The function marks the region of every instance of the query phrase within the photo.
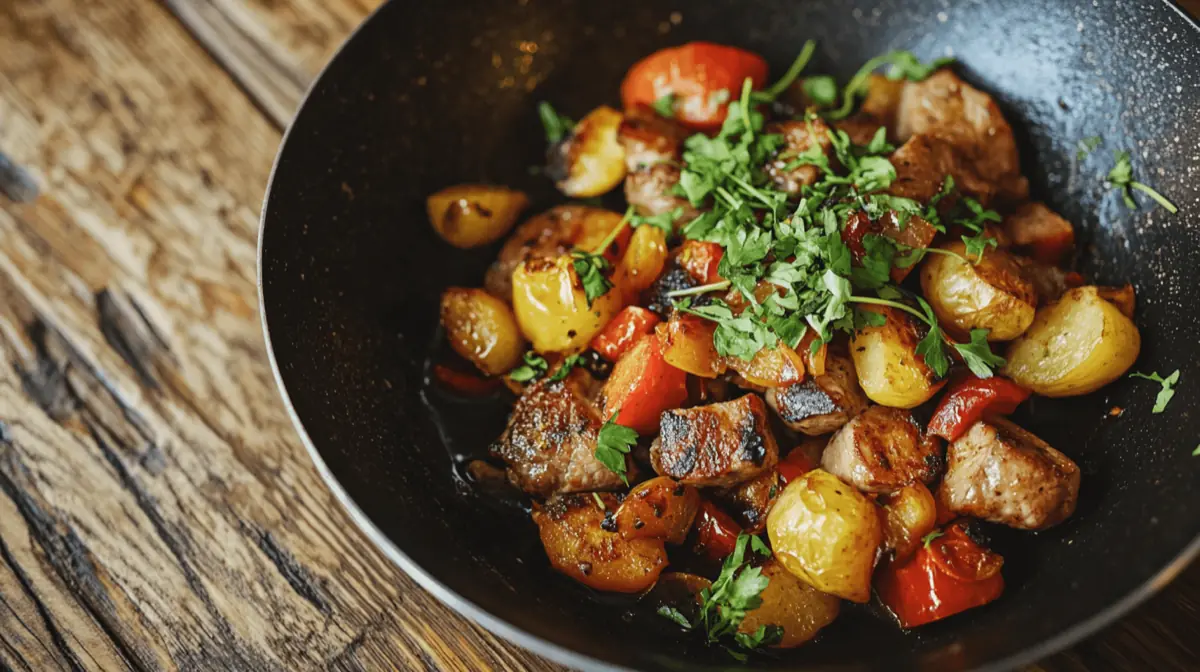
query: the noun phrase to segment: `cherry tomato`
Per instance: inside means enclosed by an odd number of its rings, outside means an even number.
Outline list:
[[[683,124],[700,131],[715,131],[720,128],[726,116],[728,102],[739,97],[745,79],[750,77],[756,90],[765,84],[768,64],[758,55],[738,48],[703,42],[694,42],[677,47],[660,50],[636,63],[626,75],[621,88],[622,101],[627,110],[641,105],[650,106],[667,96],[673,96],[672,110],[675,118]]]
[[[947,527],[944,533],[919,549],[913,557],[905,562],[888,564],[876,572],[876,588],[881,600],[892,612],[905,629],[917,627],[990,602],[998,598],[1005,588],[1001,570],[1003,558],[976,543],[967,535],[963,522]]]
[[[637,306],[628,306],[619,313],[592,340],[591,347],[608,361],[615,362],[643,335],[651,333],[656,325],[662,320],[650,310]]]
[[[720,561],[732,553],[735,548],[738,536],[743,529],[726,513],[706,498],[701,503],[695,519],[696,541],[695,551],[711,560]]]
[[[688,240],[682,244],[677,260],[680,265],[695,282],[702,284],[710,284],[723,280],[717,271],[724,251],[720,244],[711,242]]]
[[[618,360],[603,390],[605,400],[604,415],[606,419],[616,413],[616,423],[631,428],[643,435],[658,433],[662,411],[680,407],[687,398],[687,373],[666,363],[663,357],[660,339],[651,334],[642,337]]]
[[[1030,391],[1007,379],[997,376],[981,379],[969,374],[951,386],[949,392],[943,397],[928,426],[928,433],[942,437],[949,441],[955,441],[986,414],[1008,415],[1015,411],[1016,407],[1030,396]]]
[[[785,458],[778,463],[777,469],[783,486],[818,467],[804,451],[798,448],[792,450]]]

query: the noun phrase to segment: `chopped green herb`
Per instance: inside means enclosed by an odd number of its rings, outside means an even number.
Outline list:
[[[664,212],[656,215],[644,216],[634,214],[630,216],[630,226],[635,228],[644,225],[648,225],[656,227],[663,230],[668,236],[672,234],[674,230],[674,225],[682,216],[684,211],[682,205],[670,211]]]
[[[1082,161],[1093,151],[1101,145],[1102,139],[1097,136],[1090,136],[1078,141],[1077,146],[1078,150],[1076,155],[1077,161]]]
[[[538,378],[546,373],[548,367],[548,363],[542,356],[531,350],[523,354],[523,363],[510,371],[509,377],[516,382],[528,382]]]
[[[598,507],[602,511],[607,512],[607,508],[598,492],[591,492],[592,496]]]
[[[1193,457],[1200,456],[1200,445],[1198,445],[1196,449],[1193,450],[1192,455]]]
[[[802,84],[803,89],[808,99],[817,105],[823,107],[831,106],[837,101],[838,90],[836,81],[832,76],[822,75],[805,78]]]
[[[756,94],[756,101],[763,102],[769,102],[774,100],[791,86],[792,84],[807,65],[815,51],[816,45],[815,40],[807,40],[800,52],[789,68],[782,77],[769,88]]]
[[[583,357],[580,353],[566,356],[556,371],[549,377],[549,381],[554,382],[564,380],[570,374],[571,370],[583,363]]]
[[[1180,371],[1176,370],[1164,379],[1155,372],[1147,375],[1142,373],[1136,372],[1130,373],[1128,377],[1135,378],[1139,378],[1160,383],[1161,388],[1156,398],[1155,404],[1151,412],[1155,414],[1162,413],[1175,394],[1173,387],[1178,381],[1180,377]]]
[[[976,265],[982,262],[983,256],[987,247],[998,248],[998,240],[982,231],[971,236],[963,235],[961,238],[965,245],[965,253],[968,259],[973,258]]]
[[[599,431],[594,456],[607,468],[618,475],[628,486],[626,456],[638,439],[638,433],[634,430],[615,423],[616,412],[604,424]]]
[[[575,249],[570,253],[574,260],[573,265],[575,271],[580,280],[589,308],[591,307],[595,299],[607,293],[613,286],[606,273],[611,270],[611,265],[604,255],[609,247],[634,216],[634,209],[631,205],[615,227],[593,251]]]
[[[946,535],[943,531],[935,529],[926,535],[921,540],[924,548],[928,549],[934,540]]]
[[[1130,154],[1126,151],[1116,151],[1115,156],[1115,164],[1106,177],[1106,181],[1111,188],[1120,189],[1125,205],[1130,209],[1136,209],[1137,205],[1132,196],[1132,190],[1138,190],[1148,195],[1170,213],[1174,214],[1179,211],[1174,204],[1154,189],[1143,183],[1133,179]]]
[[[655,100],[652,106],[655,112],[660,116],[664,118],[671,119],[675,117],[675,107],[677,96],[673,93],[669,93]]]
[[[1006,360],[994,354],[988,344],[987,337],[990,332],[990,329],[973,329],[970,333],[970,342],[966,344],[956,343],[952,346],[957,351],[973,374],[982,379],[990,378],[993,374],[992,369],[1005,366]]]
[[[761,568],[752,566],[746,557],[748,548],[764,557],[770,557],[770,550],[758,537],[744,533],[739,534],[734,550],[725,560],[719,575],[712,585],[699,593],[700,605],[694,621],[689,619],[677,609],[665,605],[658,608],[657,613],[687,629],[703,629],[709,644],[732,642],[737,648],[726,646],[726,650],[738,660],[746,660],[745,651],[779,642],[784,630],[778,625],[761,626],[751,634],[738,631],[747,614],[761,605],[761,594],[769,584],[769,579],[762,575]]]
[[[880,67],[888,64],[892,66],[887,77],[894,80],[905,78],[911,81],[923,81],[939,68],[954,62],[953,58],[938,58],[928,64],[923,64],[909,51],[892,51],[868,60],[851,79],[842,92],[842,106],[827,115],[830,119],[838,120],[848,117],[854,109],[856,98],[866,93],[870,74]]]
[[[538,110],[548,144],[556,144],[572,132],[575,124],[570,118],[560,115],[549,102],[543,101],[538,104]]]

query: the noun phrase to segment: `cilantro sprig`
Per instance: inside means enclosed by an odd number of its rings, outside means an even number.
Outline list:
[[[1155,405],[1152,409],[1152,413],[1157,414],[1162,413],[1175,394],[1175,390],[1173,386],[1177,383],[1180,377],[1180,371],[1176,370],[1165,378],[1161,377],[1156,371],[1149,374],[1137,372],[1130,373],[1128,377],[1148,380],[1159,383],[1161,388],[1156,397]]]
[[[1131,158],[1129,152],[1121,150],[1114,153],[1115,164],[1106,177],[1106,181],[1109,186],[1120,190],[1126,207],[1132,210],[1137,209],[1137,204],[1132,195],[1132,190],[1137,190],[1145,193],[1165,209],[1172,214],[1176,214],[1179,210],[1173,203],[1150,186],[1133,179]]]
[[[538,104],[538,111],[548,144],[556,144],[572,132],[576,123],[569,118],[559,114],[549,102],[543,101]]]
[[[583,288],[589,309],[595,300],[609,291],[614,286],[608,276],[612,266],[604,255],[608,248],[616,239],[623,229],[629,224],[634,216],[634,209],[631,205],[609,234],[592,251],[577,249],[570,252],[573,262],[573,266]]]
[[[990,329],[972,329],[968,343],[958,343],[944,333],[930,305],[921,297],[914,297],[921,310],[895,300],[861,296],[851,296],[850,302],[884,306],[902,310],[924,323],[929,328],[926,336],[917,344],[915,351],[938,378],[944,377],[949,371],[950,361],[946,348],[950,347],[960,356],[973,374],[982,379],[993,377],[995,368],[1005,366],[1006,360],[992,352],[987,340]]]
[[[739,660],[746,660],[745,651],[776,643],[782,639],[783,628],[777,625],[763,625],[750,634],[738,631],[747,614],[762,605],[761,594],[769,584],[769,579],[762,574],[761,568],[752,565],[747,558],[747,549],[763,557],[770,557],[771,551],[758,536],[739,533],[733,552],[727,556],[717,579],[699,593],[700,605],[694,618],[690,619],[677,609],[667,605],[660,606],[656,613],[688,629],[703,629],[708,644],[724,643],[729,654]],[[729,647],[728,643],[734,644],[737,648]]]
[[[892,80],[907,79],[911,81],[924,81],[938,69],[955,61],[950,57],[938,58],[927,64],[922,63],[915,55],[908,51],[896,50],[881,55],[869,60],[858,70],[845,87],[842,94],[842,106],[826,114],[829,119],[838,120],[848,117],[853,111],[858,97],[866,93],[870,75],[877,69],[885,65],[892,65],[886,76]]]
[[[538,379],[547,373],[549,365],[546,359],[534,351],[530,350],[523,354],[523,363],[510,371],[508,375],[513,381],[524,383]],[[580,353],[566,356],[548,380],[554,382],[564,380],[574,368],[580,365],[584,360]]]
[[[636,431],[615,422],[617,413],[614,414],[604,423],[599,431],[594,456],[607,468],[618,475],[624,483],[628,485],[626,456],[630,453],[631,447],[637,443],[638,435]]]

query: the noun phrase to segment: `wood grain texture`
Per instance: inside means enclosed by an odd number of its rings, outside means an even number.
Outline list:
[[[297,670],[318,669],[559,670],[459,618],[418,588],[356,532],[308,462],[274,389],[257,320],[254,272],[257,213],[280,131],[325,58],[379,0],[7,0],[0,4],[0,150],[26,169],[44,195],[27,205],[0,199],[0,670],[195,669]],[[1053,672],[1195,669],[1200,651],[1200,565],[1160,595],[1100,635],[1033,668]]]

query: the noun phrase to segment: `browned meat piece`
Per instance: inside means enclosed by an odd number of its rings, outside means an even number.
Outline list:
[[[1075,508],[1080,482],[1080,471],[1075,463],[1037,437],[1007,420],[998,418],[978,422],[949,447],[947,471],[937,492],[938,499],[949,511],[1025,530],[1042,530],[1057,524],[1071,515]]]
[[[1033,285],[1039,306],[1048,304],[1058,300],[1070,287],[1079,285],[1070,283],[1072,274],[1056,266],[1013,254],[1014,260],[1020,268],[1022,276]]]
[[[1024,200],[1028,194],[1028,182],[1020,174],[1019,159],[1012,129],[991,97],[964,82],[950,70],[943,69],[921,82],[908,82],[902,91],[897,118],[897,135],[902,141],[919,134],[942,137],[962,152],[977,174],[993,185],[998,195],[1009,200]]]
[[[675,122],[661,117],[648,107],[638,107],[632,110],[627,111],[619,130],[619,139],[625,151],[627,168],[630,173],[658,163],[679,160],[681,144],[689,135],[688,130]]]
[[[802,187],[814,184],[822,176],[822,169],[815,165],[807,164],[787,169],[801,155],[809,151],[814,145],[819,146],[822,154],[828,158],[833,156],[832,143],[829,137],[829,127],[820,119],[806,121],[787,121],[768,124],[765,132],[783,135],[784,143],[776,156],[767,163],[765,170],[778,189],[793,194],[799,194]]]
[[[1074,245],[1074,231],[1070,223],[1041,203],[1031,202],[1023,205],[1005,219],[1003,225],[1012,245],[1026,249],[1040,261],[1051,264],[1058,263]]]
[[[867,116],[892,129],[903,97],[906,82],[902,79],[893,80],[881,74],[875,73],[869,76],[867,93],[862,103],[858,114]]]
[[[485,275],[484,285],[488,292],[511,303],[512,291],[511,276],[516,267],[525,260],[542,257],[555,257],[570,251],[581,236],[586,218],[607,212],[600,209],[578,205],[566,205],[554,207],[523,222],[507,240]]]
[[[821,467],[864,492],[889,493],[914,482],[930,483],[937,477],[942,463],[937,442],[922,437],[921,430],[908,411],[878,405],[871,407],[851,420],[831,438],[822,456]]]
[[[760,397],[753,393],[732,401],[664,412],[661,421],[661,433],[651,446],[651,461],[658,474],[669,476],[683,483],[698,486],[732,486],[752,479],[772,469],[778,461],[778,447],[769,429],[766,406]]]
[[[778,472],[773,469],[751,480],[736,486],[715,491],[713,497],[748,533],[755,534],[760,533],[765,529],[766,518],[777,495],[784,487],[779,478]]]
[[[941,191],[946,175],[952,175],[957,190],[975,198],[985,205],[991,201],[994,193],[994,187],[973,170],[962,153],[954,146],[945,140],[930,135],[913,135],[890,156],[898,176],[889,191],[893,195],[909,198],[924,204]],[[948,208],[950,199],[945,199],[941,205]]]
[[[858,384],[852,361],[846,357],[832,355],[827,357],[825,373],[796,384],[767,390],[766,401],[790,428],[810,436],[826,434],[837,430],[868,407],[869,401]]]
[[[564,381],[550,382],[544,379],[530,386],[516,403],[505,431],[491,447],[492,454],[507,464],[509,481],[529,494],[544,497],[559,493],[614,489],[624,485],[618,475],[608,469],[594,457],[597,437],[603,421],[594,402],[593,382],[588,374],[576,370]]]
[[[635,207],[640,215],[655,215],[671,211],[678,207],[683,209],[682,215],[676,222],[677,226],[690,221],[699,213],[686,198],[673,194],[673,188],[679,182],[681,171],[675,164],[659,163],[636,171],[630,172],[625,179],[625,193],[627,202]]]

